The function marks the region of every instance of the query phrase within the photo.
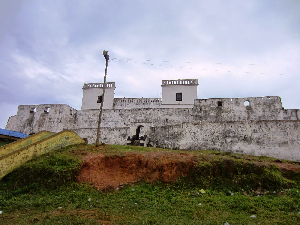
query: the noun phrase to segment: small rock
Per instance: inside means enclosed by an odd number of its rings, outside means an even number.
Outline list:
[[[137,203],[134,204],[137,205]]]
[[[223,225],[229,225],[229,223],[227,222]]]
[[[3,212],[1,211],[0,211],[1,213]],[[300,212],[297,213],[300,214]]]
[[[62,209],[62,207],[58,207],[58,209]]]
[[[91,199],[91,198],[89,198],[88,200],[90,203]]]
[[[197,205],[201,206],[201,203],[200,203]]]
[[[2,215],[3,211],[0,211],[0,215]]]
[[[132,189],[132,191],[135,191],[135,189]]]
[[[253,218],[257,218],[256,217],[255,215],[253,215],[249,217]]]

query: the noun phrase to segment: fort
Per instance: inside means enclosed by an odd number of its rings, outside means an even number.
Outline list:
[[[115,82],[99,83],[87,83],[83,85],[83,94],[81,111],[64,104],[19,105],[17,115],[10,117],[5,128],[27,134],[32,134],[42,131],[59,132],[67,129],[75,132],[88,143],[95,143],[97,134],[98,119],[101,101],[103,100],[103,112],[100,133],[100,141],[104,143],[125,145],[129,144],[177,149],[198,150],[206,149],[272,157],[300,162],[300,109],[283,109],[280,97],[276,96],[236,98],[225,98],[197,99],[198,79],[180,79],[178,80],[162,80],[162,98],[114,98]],[[102,100],[102,93],[105,88],[105,95]]]

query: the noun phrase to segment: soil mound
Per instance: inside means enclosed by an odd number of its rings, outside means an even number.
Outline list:
[[[235,161],[231,158],[223,157],[214,160],[214,156],[210,154],[202,157],[198,155],[191,153],[157,152],[149,152],[145,153],[126,153],[126,155],[106,155],[99,153],[89,153],[84,157],[84,161],[81,165],[81,171],[77,178],[77,182],[92,183],[97,190],[114,190],[118,187],[127,184],[131,184],[140,181],[153,182],[158,181],[168,183],[176,180],[180,177],[184,177],[192,174],[196,172],[199,176],[218,177],[222,177],[225,179],[232,179],[234,175],[237,175],[236,180],[231,182],[241,182],[241,177],[246,180],[251,178],[253,173],[258,174],[257,179],[263,177],[261,173],[264,172],[264,168],[270,168],[270,165],[275,165],[288,177],[299,176],[300,166],[299,164],[286,163],[275,161],[266,162],[254,160],[248,157],[242,163]],[[201,162],[206,162],[210,165],[207,169],[204,163],[201,167],[194,167]],[[257,185],[264,185],[260,182],[264,182],[268,185],[268,179],[259,180]],[[275,183],[280,182],[273,177]],[[267,173],[263,175],[269,176]],[[241,165],[243,168],[241,171]]]
[[[116,189],[119,186],[126,184],[130,184],[141,180],[149,182],[159,181],[164,182],[169,182],[174,181],[181,176],[187,176],[196,163],[197,159],[195,155],[187,153],[156,152],[155,152],[150,153],[136,154],[132,153],[125,156],[105,156],[102,154],[92,155],[86,156],[81,166],[81,171],[77,179],[79,182],[92,183],[96,189],[101,190],[101,189],[110,190]]]

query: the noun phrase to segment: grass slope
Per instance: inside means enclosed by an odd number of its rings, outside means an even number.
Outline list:
[[[209,161],[201,160],[189,177],[182,178],[172,184],[163,184],[158,182],[153,184],[142,182],[110,192],[99,192],[90,185],[76,183],[76,176],[79,172],[82,156],[89,152],[100,152],[107,155],[122,155],[128,152],[167,151],[162,149],[106,145],[99,148],[89,145],[79,145],[65,148],[42,156],[28,162],[3,178],[0,182],[0,211],[4,211],[0,216],[0,224],[226,224],[272,224],[276,223],[291,224],[300,224],[300,180],[299,173],[283,173],[275,165],[256,167],[256,161],[272,162],[276,159],[261,157],[250,157],[254,161],[249,162],[249,156],[208,151],[200,151],[194,152],[204,159],[209,158]]]

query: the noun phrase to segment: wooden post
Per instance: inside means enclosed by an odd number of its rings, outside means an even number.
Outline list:
[[[100,129],[102,117],[103,107],[104,99],[106,84],[106,79],[108,63],[109,58],[108,51],[103,50],[103,54],[106,60],[105,72],[104,79],[103,87],[102,100],[100,105],[100,109],[98,123],[97,135],[96,142],[96,146],[100,145],[99,144],[100,134]]]

